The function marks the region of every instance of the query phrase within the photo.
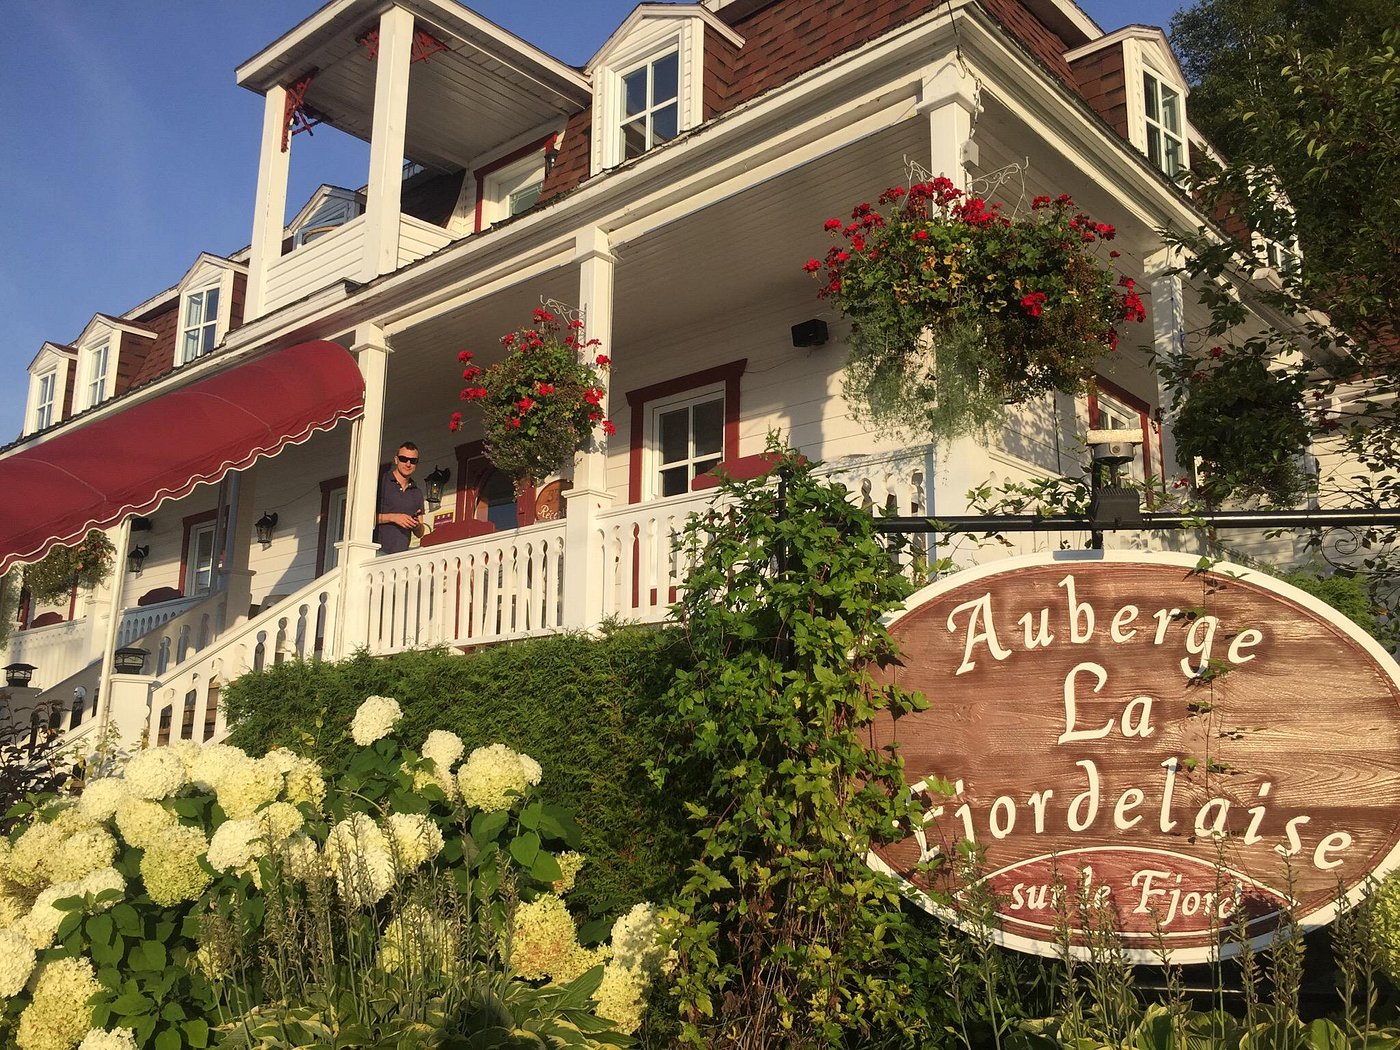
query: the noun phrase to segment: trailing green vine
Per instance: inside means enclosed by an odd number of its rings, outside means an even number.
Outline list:
[[[115,557],[115,547],[103,532],[92,530],[79,544],[72,546],[55,546],[40,560],[24,567],[24,585],[29,591],[33,600],[40,603],[58,602],[66,598],[73,587],[92,588],[99,586],[110,577]]]
[[[868,868],[864,860],[871,842],[906,835],[911,815],[899,756],[870,750],[864,730],[882,712],[899,713],[924,707],[923,697],[877,682],[872,672],[896,655],[880,616],[898,607],[912,587],[896,573],[868,514],[850,504],[843,486],[814,479],[811,465],[786,452],[779,469],[788,476],[784,489],[764,481],[724,484],[727,503],[691,520],[681,544],[693,567],[676,610],[694,655],[694,669],[680,671],[670,695],[681,737],[657,773],[661,780],[681,776],[700,786],[689,807],[702,850],[675,902],[681,922],[675,985],[685,1044],[732,1048],[840,1046],[849,1037],[911,1030],[921,1021],[922,960],[904,947],[908,931],[895,881]]]

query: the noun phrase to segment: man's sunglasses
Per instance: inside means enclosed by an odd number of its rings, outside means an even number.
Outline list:
[[[397,460],[402,463],[407,464],[416,464],[418,461],[418,457],[410,457],[401,455],[397,455]]]

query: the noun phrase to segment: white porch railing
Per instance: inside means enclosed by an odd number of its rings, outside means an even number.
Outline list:
[[[332,574],[315,581],[272,608],[234,628],[191,659],[182,662],[165,675],[157,674],[151,686],[147,738],[150,745],[178,740],[212,741],[224,737],[227,715],[219,699],[222,687],[242,674],[291,660],[311,660],[330,655],[339,607],[338,575]]]
[[[367,588],[369,612],[368,648],[377,655],[437,645],[470,645],[547,634],[562,627],[564,572],[564,522],[552,521],[525,528],[374,559],[353,584]]]
[[[666,618],[689,568],[677,544],[690,515],[707,509],[715,500],[714,491],[616,508],[600,513],[594,535],[603,552],[603,579],[597,582],[597,600],[589,604],[596,609],[596,618],[658,622]]]
[[[85,618],[15,632],[10,640],[7,663],[26,663],[38,668],[34,679],[46,689],[65,680],[86,666],[92,659],[91,623]]]
[[[117,647],[129,646],[208,600],[209,595],[195,595],[149,605],[131,608],[124,610],[117,637]]]

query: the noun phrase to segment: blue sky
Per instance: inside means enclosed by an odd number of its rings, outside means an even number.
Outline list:
[[[6,30],[0,42],[0,314],[0,445],[18,436],[27,386],[27,366],[44,341],[70,342],[95,312],[121,314],[177,282],[202,249],[227,254],[249,243],[262,104],[257,96],[234,85],[234,68],[322,5],[316,0],[15,0],[6,6]],[[468,6],[566,62],[582,65],[631,10],[634,0],[474,0]],[[313,149],[297,141],[289,199],[294,210],[321,181],[363,183],[358,149],[337,150],[336,132],[324,131]],[[1108,31],[1129,23],[1168,24],[1178,0],[1089,0],[1083,7]]]

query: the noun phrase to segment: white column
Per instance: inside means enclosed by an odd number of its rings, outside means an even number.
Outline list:
[[[103,694],[110,693],[110,712],[99,733],[99,739],[107,738],[116,747],[118,756],[129,754],[139,749],[150,722],[150,700],[154,679],[151,675],[112,674],[103,686]],[[183,704],[172,711],[172,719],[182,717]],[[146,746],[154,746],[155,740],[147,740]]]
[[[254,522],[261,514],[256,505],[256,486],[258,466],[254,465],[241,472],[234,478],[233,499],[230,509],[227,551],[230,556],[221,569],[220,587],[224,592],[224,599],[219,614],[219,633],[248,619],[251,602],[251,580],[255,574],[250,568],[250,558],[255,540]]]
[[[335,654],[342,655],[367,643],[368,597],[363,571],[379,549],[372,539],[376,510],[378,480],[383,435],[389,349],[379,326],[365,325],[356,331],[356,345],[352,348],[365,381],[364,413],[352,425],[347,482],[345,540],[339,544],[340,604]]]
[[[1151,317],[1154,354],[1162,361],[1185,350],[1186,328],[1182,275],[1175,270],[1184,262],[1178,250],[1165,248],[1144,259],[1144,276],[1150,285]],[[1162,433],[1162,475],[1168,486],[1175,477],[1191,466],[1178,463],[1173,428],[1173,415],[1170,410],[1172,393],[1159,374],[1157,395]]]
[[[402,176],[405,148],[407,109],[414,22],[412,12],[392,6],[380,16],[379,26],[374,105],[365,217],[365,244],[361,279],[367,281],[398,268]]]
[[[98,722],[98,741],[102,737],[112,719],[113,702],[112,691],[112,679],[114,668],[114,657],[124,604],[125,581],[127,574],[127,556],[131,547],[131,519],[128,515],[118,529],[114,570],[101,656],[101,668],[98,685],[96,718]]]
[[[264,313],[269,268],[280,258],[285,221],[290,158],[290,137],[284,151],[283,140],[287,125],[287,90],[279,85],[266,93],[253,221],[253,228],[243,322],[251,321]]]
[[[918,112],[928,116],[931,135],[930,171],[934,176],[943,175],[960,188],[966,188],[977,163],[977,147],[973,140],[974,122],[980,108],[977,85],[957,56],[951,54],[940,64],[927,70],[922,83]]]
[[[569,492],[565,525],[564,627],[581,630],[596,625],[602,612],[603,548],[596,535],[598,514],[613,505],[606,478],[606,454],[596,441],[574,457],[573,486]],[[587,352],[612,355],[613,279],[615,262],[606,233],[595,227],[581,231],[576,240],[575,258],[580,268],[580,306],[584,313],[586,338],[599,340],[602,347]],[[608,373],[604,373],[604,398],[600,407],[605,418],[609,417]]]

